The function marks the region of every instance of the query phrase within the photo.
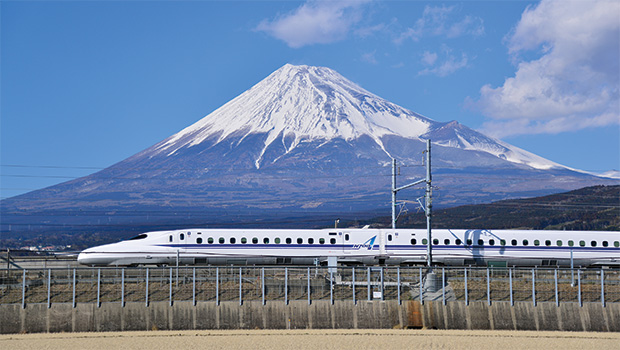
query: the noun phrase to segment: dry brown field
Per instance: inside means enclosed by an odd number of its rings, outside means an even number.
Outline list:
[[[81,333],[56,333],[0,335],[0,349],[14,350],[25,349],[47,350],[62,349],[147,349],[151,350],[168,349],[265,349],[285,350],[352,349],[358,350],[367,349],[474,349],[478,350],[493,349],[561,349],[566,350],[577,349],[616,350],[620,348],[620,333],[552,332],[510,331],[416,330],[235,330],[231,331],[160,331]]]

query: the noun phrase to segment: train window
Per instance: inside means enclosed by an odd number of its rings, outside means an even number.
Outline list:
[[[334,238],[330,238],[330,243],[332,244],[336,244],[336,239]]]
[[[444,241],[444,245],[450,245],[450,239],[445,239]]]
[[[581,240],[579,243],[579,244],[581,247],[585,247],[586,244],[585,241]]]
[[[518,245],[517,244],[517,240],[515,239],[514,239],[511,241],[511,245],[514,246]]]
[[[557,240],[556,243],[557,246],[560,247],[564,244],[563,243],[562,240]]]
[[[276,237],[274,241],[276,244],[280,244],[281,241],[279,237]]]
[[[308,238],[308,244],[313,244],[314,243],[314,239],[312,238]]]
[[[523,246],[527,246],[529,244],[528,240],[523,240],[522,244],[523,242]]]
[[[433,245],[438,245],[439,244],[439,240],[437,239],[433,239]]]
[[[291,244],[292,243],[292,239],[289,237],[287,237],[285,241],[286,241],[286,244]]]
[[[270,238],[266,237],[263,239],[263,243],[265,244],[269,244],[269,239]]]
[[[608,242],[607,241],[603,241],[602,243],[603,247],[608,247]]]
[[[219,243],[222,244],[226,243],[225,242],[225,239],[222,237],[219,238]]]
[[[198,244],[202,244],[203,241],[201,237],[199,237],[196,239],[196,243]]]
[[[484,245],[484,241],[481,239],[480,238],[477,242],[478,246],[482,246]]]
[[[620,242],[618,241],[614,241],[614,247],[618,248],[619,246],[620,248]]]
[[[202,232],[197,232],[198,235],[202,234],[200,233]]]
[[[128,240],[139,240],[147,238],[147,234],[139,234],[139,235],[134,237]]]
[[[388,241],[392,241],[392,235],[390,234],[388,234]]]
[[[345,241],[348,241],[349,239],[349,234],[345,234]]]
[[[320,238],[319,241],[320,244],[324,244],[325,243],[325,239],[324,238]]]
[[[229,241],[231,244],[235,244],[236,243],[236,239],[235,237],[231,237],[229,240]]]
[[[422,244],[427,245],[428,244],[428,240],[425,238],[423,239],[422,240]]]
[[[456,245],[461,245],[462,241],[460,239],[456,239],[455,242]]]
[[[540,244],[539,240],[534,240],[534,244],[535,246],[539,246]]]
[[[213,237],[209,237],[207,241],[209,245],[210,244],[213,244],[214,242],[214,241]]]
[[[473,243],[474,242],[470,239],[467,239],[466,241],[466,245],[472,245]]]
[[[414,245],[416,245],[417,241],[415,238],[412,238],[411,240],[411,244]]]
[[[502,239],[500,241],[501,246],[505,246],[506,244],[506,240]]]
[[[247,242],[247,239],[244,237],[241,238],[241,243],[244,244],[248,243]]]
[[[335,232],[329,232],[329,235],[337,235],[337,233]]]
[[[257,237],[253,237],[252,239],[252,243],[255,244],[259,243],[258,242],[258,238]]]
[[[591,241],[591,245],[592,247],[596,247],[597,246],[597,242],[595,241]]]
[[[169,242],[172,242],[173,241],[173,237],[171,234],[169,237]]]
[[[551,241],[550,240],[546,240],[545,242],[545,246],[551,246]]]
[[[182,232],[180,235],[180,240],[184,240],[184,235]]]
[[[495,243],[496,242],[492,239],[489,240],[489,245],[493,246]]]
[[[572,240],[569,240],[568,242],[568,246],[573,247],[574,243]]]
[[[303,244],[303,239],[301,238],[297,238],[297,244]]]

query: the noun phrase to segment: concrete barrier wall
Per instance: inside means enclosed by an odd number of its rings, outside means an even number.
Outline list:
[[[46,304],[30,304],[24,309],[18,304],[0,305],[0,333],[75,332],[141,330],[242,329],[401,328],[472,329],[505,330],[542,330],[620,332],[620,303],[609,303],[604,307],[598,303],[585,303],[582,308],[576,303],[562,303],[559,307],[552,303],[540,303],[536,306],[527,302],[519,302],[512,306],[507,302],[494,302],[490,306],[485,302],[473,302],[468,305],[460,301],[451,301],[444,305],[440,302],[426,302],[422,305],[417,301],[407,301],[399,305],[397,301],[379,301],[367,302],[337,301],[332,305],[327,301],[315,301],[310,305],[305,301],[291,301],[288,305],[281,301],[272,301],[263,306],[261,302],[247,302],[240,306],[237,302],[222,302],[219,306],[212,302],[199,302],[195,306],[190,302],[176,302],[171,306],[166,302],[151,303],[148,307],[143,303],[127,303],[124,308],[118,303],[104,303],[99,307],[93,303],[78,304],[74,309],[71,304],[52,304],[49,309]]]

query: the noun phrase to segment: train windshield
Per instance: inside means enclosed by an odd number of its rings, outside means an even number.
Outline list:
[[[128,240],[138,240],[147,238],[147,234],[141,234],[139,235],[134,237]]]

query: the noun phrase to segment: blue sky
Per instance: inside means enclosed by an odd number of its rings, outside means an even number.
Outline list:
[[[437,121],[456,121],[556,162],[579,169],[597,172],[620,168],[620,120],[619,93],[620,69],[620,3],[616,1],[541,1],[475,1],[453,2],[395,1],[60,1],[1,1],[1,5],[0,198],[9,197],[88,174],[122,160],[189,126],[287,63],[328,66],[373,93]]]

